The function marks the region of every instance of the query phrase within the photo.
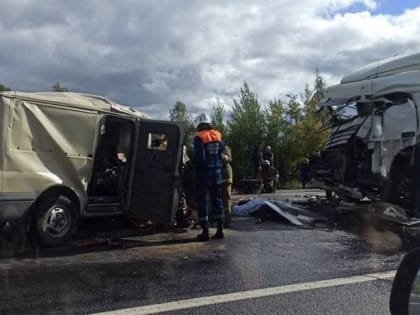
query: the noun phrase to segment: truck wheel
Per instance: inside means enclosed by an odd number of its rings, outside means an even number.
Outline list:
[[[34,228],[37,238],[42,245],[49,247],[55,247],[63,244],[69,240],[74,235],[77,230],[78,224],[78,213],[72,201],[66,197],[61,195],[55,196],[48,197],[40,201],[34,219]]]

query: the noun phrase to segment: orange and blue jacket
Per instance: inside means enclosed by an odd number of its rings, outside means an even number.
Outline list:
[[[194,143],[194,153],[195,157],[194,159],[197,167],[197,171],[221,170],[222,166],[222,155],[225,146],[224,141],[220,132],[211,128],[210,130],[204,130],[197,132],[194,138],[193,145]]]

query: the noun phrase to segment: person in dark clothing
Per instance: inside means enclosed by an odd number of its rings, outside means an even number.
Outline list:
[[[277,170],[273,167],[271,166],[269,161],[267,160],[263,160],[262,165],[257,176],[257,180],[261,181],[260,182],[261,187],[261,191],[265,193],[271,193],[275,192],[276,189],[279,181],[279,174]]]
[[[254,149],[252,155],[252,160],[254,168],[254,176],[257,177],[259,171],[262,165],[262,160],[261,143],[257,143],[254,147]]]
[[[306,184],[310,181],[311,177],[310,176],[310,172],[309,159],[305,158],[300,167],[300,177],[302,185],[302,188],[306,188]]]
[[[267,145],[265,148],[263,153],[262,154],[262,161],[267,160],[269,161],[271,166],[274,167],[274,155],[272,151],[271,146]]]
[[[217,224],[217,230],[212,239],[223,239],[224,235],[223,231],[224,213],[221,191],[222,175],[222,156],[225,146],[224,141],[220,132],[212,128],[210,117],[204,113],[197,116],[194,122],[197,132],[193,140],[194,150],[194,160],[196,167],[197,201],[198,209],[198,222],[202,229],[202,233],[196,238],[200,241],[209,241],[209,222],[208,218],[209,214],[207,197],[210,193],[211,203],[214,217]]]

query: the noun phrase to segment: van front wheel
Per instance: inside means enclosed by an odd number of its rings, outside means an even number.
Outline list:
[[[78,222],[78,214],[74,205],[71,200],[64,196],[60,195],[61,196],[48,197],[40,201],[35,216],[34,226],[36,235],[41,244],[50,247],[60,246],[66,242],[74,235],[77,230]]]

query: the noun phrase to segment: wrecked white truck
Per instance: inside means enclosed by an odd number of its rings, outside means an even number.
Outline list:
[[[334,192],[343,199],[359,200],[365,197],[374,200],[383,200],[400,205],[410,210],[419,206],[418,180],[420,164],[419,114],[420,98],[420,53],[392,58],[365,66],[344,77],[338,85],[329,87],[326,91],[326,96],[320,105],[322,111],[327,111],[325,126],[330,129],[330,136],[324,149],[318,156],[313,176],[320,187]]]
[[[76,93],[37,93],[1,92],[0,97],[0,231],[17,222],[35,235],[42,244],[49,246],[57,246],[64,243],[76,232],[79,218],[124,214],[144,220],[149,220],[162,224],[171,224],[175,217],[180,182],[179,165],[181,157],[181,131],[175,123],[145,119],[141,113],[128,107],[117,104],[103,97]]]

